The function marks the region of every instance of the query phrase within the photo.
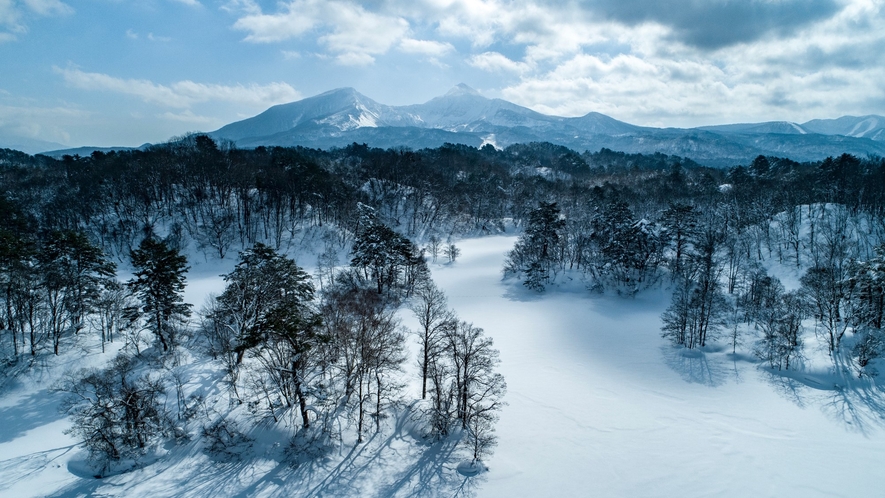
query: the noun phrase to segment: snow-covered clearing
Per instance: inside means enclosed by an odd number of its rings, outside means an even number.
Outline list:
[[[879,478],[885,453],[885,395],[877,390],[814,389],[815,381],[774,376],[762,370],[746,355],[731,356],[729,347],[691,354],[672,347],[659,337],[659,317],[669,300],[661,293],[646,293],[633,300],[562,292],[539,296],[500,279],[501,255],[512,246],[514,238],[502,237],[463,241],[463,258],[454,266],[436,270],[433,277],[448,293],[451,305],[464,318],[485,328],[501,351],[501,370],[508,382],[507,406],[498,425],[500,442],[479,496],[878,496],[881,491]]]
[[[20,379],[0,394],[0,496],[213,496],[447,496],[475,493],[479,497],[553,496],[881,496],[881,468],[885,458],[885,394],[862,383],[840,390],[837,376],[775,376],[760,368],[748,354],[730,355],[730,347],[711,346],[701,353],[672,348],[659,334],[659,316],[669,302],[665,292],[646,292],[634,299],[592,295],[585,291],[560,290],[537,296],[516,282],[501,282],[501,263],[516,238],[503,236],[459,241],[463,256],[453,265],[432,265],[435,280],[448,294],[450,306],[464,319],[484,328],[502,354],[500,369],[508,383],[507,403],[498,425],[499,446],[487,463],[491,471],[469,479],[456,471],[463,460],[449,444],[427,446],[417,441],[407,415],[387,422],[391,430],[359,446],[345,440],[332,454],[295,468],[283,460],[288,431],[267,428],[239,462],[214,459],[193,445],[167,445],[167,457],[128,473],[95,480],[82,465],[83,453],[63,431],[70,424],[56,411],[59,397],[48,390],[63,370],[48,366]],[[200,307],[207,292],[220,292],[218,273],[208,270],[189,277],[188,301]],[[214,390],[218,372],[203,364],[192,364],[187,372],[192,389]],[[105,357],[95,349],[68,354],[66,368],[84,366]]]

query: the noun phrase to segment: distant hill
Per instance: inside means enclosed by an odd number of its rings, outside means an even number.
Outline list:
[[[66,147],[58,143],[13,135],[0,132],[0,149],[11,149],[16,150],[30,154],[34,154],[51,149],[60,149]]]
[[[73,156],[78,155],[82,157],[88,156],[95,152],[99,152],[108,153],[114,151],[123,151],[139,149],[144,149],[150,146],[152,144],[146,143],[139,147],[100,147],[84,146],[80,147],[54,150],[52,150],[41,152],[42,155],[58,158],[68,155]]]

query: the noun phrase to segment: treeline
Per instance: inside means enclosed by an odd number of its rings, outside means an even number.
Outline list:
[[[843,259],[870,260],[881,237],[885,202],[885,163],[880,159],[861,159],[848,155],[808,164],[761,156],[749,165],[723,170],[705,168],[676,156],[628,154],[606,150],[583,154],[550,144],[521,144],[500,151],[489,145],[479,149],[458,145],[422,150],[375,149],[360,145],[327,151],[298,148],[263,148],[241,150],[198,134],[147,149],[55,159],[0,150],[0,241],[0,277],[4,335],[0,346],[10,345],[14,356],[46,338],[82,331],[86,290],[76,277],[74,305],[66,304],[63,319],[37,317],[39,309],[53,308],[54,265],[65,262],[52,251],[104,253],[85,270],[94,284],[109,273],[110,262],[126,262],[142,240],[156,233],[174,249],[191,248],[217,259],[261,243],[280,251],[294,250],[313,233],[323,236],[322,247],[316,248],[320,274],[337,265],[340,253],[350,252],[360,228],[360,204],[371,208],[380,225],[404,237],[423,242],[433,259],[442,252],[452,260],[459,249],[450,243],[460,236],[499,232],[512,224],[526,233],[509,258],[506,271],[518,275],[532,288],[541,290],[565,270],[580,271],[591,288],[632,294],[665,278],[689,274],[691,281],[722,281],[728,295],[737,293],[745,261],[775,258],[801,265],[818,266],[825,225],[841,224],[831,230],[851,231],[857,243]],[[52,249],[59,237],[75,238],[82,248]],[[836,213],[829,205],[844,207],[845,222],[828,219]],[[107,336],[125,320],[108,316]],[[374,272],[376,286],[383,288],[387,277]],[[117,297],[104,306],[121,308]],[[695,269],[701,260],[708,261],[707,269]],[[799,233],[808,222],[809,233]]]
[[[885,161],[844,155],[812,164],[800,164],[784,159],[759,157],[749,165],[689,180],[678,166],[643,184],[658,189],[639,193],[631,189],[593,187],[590,197],[577,204],[570,197],[552,196],[528,214],[524,232],[505,261],[505,273],[518,276],[531,289],[542,291],[564,272],[577,272],[592,290],[632,295],[659,282],[674,287],[673,301],[662,317],[664,335],[675,344],[695,349],[727,334],[733,350],[748,336],[752,352],[774,369],[788,369],[803,361],[803,321],[811,318],[829,354],[838,364],[846,354],[859,375],[876,373],[869,363],[881,354],[885,341],[882,332],[885,224],[883,189]],[[769,259],[797,270],[802,287],[791,292],[764,268]],[[847,333],[852,339],[846,352],[839,348]]]
[[[369,206],[380,223],[376,237],[399,235],[426,242],[426,250],[434,260],[441,255],[453,261],[460,250],[452,243],[458,236],[499,232],[509,224],[522,225],[539,201],[561,195],[574,196],[576,206],[588,198],[594,184],[607,192],[658,181],[663,167],[681,169],[678,158],[621,154],[608,151],[584,155],[550,144],[517,145],[500,152],[489,145],[479,150],[458,144],[420,151],[372,149],[361,145],[330,151],[290,148],[240,150],[198,134],[147,149],[54,159],[7,150],[0,151],[0,252],[0,351],[5,362],[14,362],[23,354],[34,355],[46,343],[57,353],[65,335],[78,336],[84,329],[99,332],[103,341],[112,340],[124,328],[138,326],[125,311],[134,307],[130,293],[114,279],[115,263],[130,263],[131,254],[146,239],[161,238],[172,250],[201,252],[208,258],[223,258],[261,242],[279,251],[300,250],[301,241],[322,238],[318,253],[319,272],[327,275],[339,262],[339,254],[362,249],[353,245],[360,228],[360,206]],[[718,173],[714,170],[686,170],[686,178]],[[388,276],[373,271],[377,288],[385,287]],[[629,198],[626,192],[611,195]]]
[[[458,256],[451,242],[459,236],[499,232],[511,224],[525,231],[506,267],[534,289],[542,289],[567,269],[581,272],[591,288],[632,294],[667,277],[697,274],[695,261],[717,259],[691,281],[713,280],[722,271],[727,294],[736,293],[743,261],[773,258],[818,267],[827,224],[849,224],[831,229],[851,232],[857,243],[843,259],[870,260],[881,237],[885,202],[885,163],[880,159],[861,159],[848,155],[808,164],[761,156],[749,165],[723,170],[705,168],[676,156],[627,154],[606,150],[581,154],[552,144],[522,144],[498,150],[489,145],[479,149],[458,145],[421,150],[374,149],[361,145],[327,151],[298,148],[263,148],[241,150],[199,134],[147,149],[55,159],[0,151],[0,222],[4,331],[15,352],[22,350],[32,329],[45,329],[34,316],[38,295],[53,289],[50,261],[65,261],[52,255],[53,239],[76,237],[81,248],[64,251],[101,251],[104,259],[92,262],[92,280],[107,274],[110,261],[128,261],[131,251],[152,234],[159,234],[174,249],[195,248],[209,257],[222,258],[260,242],[280,251],[293,250],[313,231],[325,238],[318,250],[321,272],[336,265],[339,253],[351,250],[360,227],[360,205],[371,207],[380,224],[405,237],[425,242],[430,255]],[[62,329],[82,330],[85,314],[68,306]],[[845,208],[845,222],[829,220],[838,211],[825,207],[835,205]],[[382,288],[386,277],[375,273],[377,287]],[[86,293],[78,280],[74,295]],[[83,306],[84,297],[76,297],[74,307]],[[799,233],[810,222],[810,233]]]
[[[330,151],[280,147],[240,150],[198,134],[142,151],[96,152],[87,157],[65,157],[59,160],[7,151],[0,153],[0,179],[6,199],[28,213],[34,227],[81,231],[115,258],[124,259],[150,229],[172,235],[183,246],[192,241],[209,256],[224,257],[230,250],[261,242],[281,250],[306,229],[330,224],[340,231],[342,247],[351,242],[358,217],[357,202],[374,207],[381,220],[406,236],[420,238],[500,231],[506,220],[522,221],[538,202],[571,185],[584,187],[604,183],[642,182],[637,172],[647,172],[652,176],[680,161],[674,157],[618,154],[610,151],[581,155],[562,147],[545,144],[515,145],[501,152],[488,145],[480,150],[455,144],[421,151],[374,149],[358,145]]]
[[[442,291],[433,284],[425,260],[415,244],[378,221],[371,207],[362,206],[350,264],[329,269],[322,290],[316,290],[313,277],[291,259],[260,242],[240,253],[236,267],[224,277],[225,288],[199,311],[197,323],[186,322],[193,310],[182,298],[187,270],[186,258],[162,238],[150,233],[130,255],[135,275],[123,286],[114,282],[112,264],[90,266],[85,304],[63,314],[69,332],[77,334],[78,316],[93,315],[103,324],[118,320],[117,335],[126,345],[109,366],[72,372],[56,388],[66,394],[61,409],[74,419],[70,432],[80,438],[102,474],[120,461],[136,461],[152,447],[169,439],[188,440],[197,426],[205,450],[217,456],[232,456],[251,443],[240,417],[230,417],[231,408],[243,406],[257,426],[270,419],[293,430],[290,450],[297,459],[328,450],[352,430],[361,444],[370,431],[382,431],[382,421],[404,406],[408,334],[418,338],[422,405],[409,414],[414,423],[424,422],[425,436],[434,442],[455,435],[478,462],[495,444],[494,426],[507,385],[496,370],[499,354],[481,328],[458,319]],[[227,395],[208,397],[186,390],[187,377],[181,370],[195,356],[205,355],[222,366]],[[396,313],[405,304],[416,316],[420,328],[411,331],[403,327]],[[38,316],[54,317],[52,289],[46,288],[46,303],[34,303]],[[118,298],[112,313],[101,306],[108,294]],[[36,355],[35,328],[31,328],[31,356]],[[87,245],[97,261],[104,261],[96,247]],[[73,283],[63,295],[73,295]]]
[[[173,250],[196,249],[208,257],[225,258],[261,243],[279,252],[293,250],[313,232],[324,237],[318,260],[321,287],[332,286],[339,253],[353,252],[363,277],[383,294],[399,278],[410,279],[423,255],[403,240],[419,240],[431,257],[457,258],[457,237],[500,232],[515,226],[524,233],[508,259],[506,270],[541,291],[565,271],[579,272],[592,290],[631,294],[662,282],[677,282],[678,295],[698,316],[679,316],[675,340],[692,347],[705,344],[711,331],[723,331],[721,300],[759,303],[761,262],[773,258],[801,269],[814,268],[805,288],[815,282],[841,297],[865,277],[856,269],[875,260],[877,246],[885,237],[885,160],[844,155],[809,164],[760,155],[751,164],[718,171],[675,156],[628,154],[608,150],[580,153],[552,144],[521,144],[502,150],[454,145],[425,150],[375,149],[360,145],[327,151],[279,147],[242,150],[199,134],[146,149],[56,159],[0,150],[0,273],[1,343],[6,361],[37,352],[43,343],[59,347],[66,335],[77,335],[87,327],[111,337],[132,323],[133,296],[113,278],[113,262],[127,262],[144,240],[159,238]],[[405,273],[384,274],[384,262],[364,253],[380,240],[390,240]],[[833,348],[846,323],[845,303],[833,312]],[[368,208],[377,222],[360,245],[358,237]],[[753,315],[745,305],[741,316]]]

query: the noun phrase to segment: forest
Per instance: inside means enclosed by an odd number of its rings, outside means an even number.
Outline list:
[[[844,155],[810,163],[760,155],[750,164],[724,169],[710,168],[676,156],[627,154],[605,149],[581,153],[543,142],[506,147],[447,145],[432,150],[376,149],[357,144],[342,149],[270,148],[241,149],[202,135],[188,135],[148,149],[51,158],[2,149],[0,156],[0,366],[5,379],[56,357],[84,336],[123,347],[107,367],[75,371],[56,388],[67,396],[63,407],[98,468],[106,470],[158,443],[187,437],[180,429],[188,420],[199,424],[207,451],[230,456],[249,441],[246,428],[205,408],[210,401],[185,392],[178,367],[198,356],[214,361],[222,373],[226,405],[248,409],[254,420],[289,427],[295,458],[316,452],[340,438],[343,424],[355,432],[358,442],[381,429],[385,414],[403,403],[406,371],[421,381],[421,427],[429,441],[457,436],[477,463],[495,446],[494,426],[506,392],[505,379],[497,372],[498,352],[482,328],[459,318],[430,276],[428,262],[458,260],[460,239],[503,233],[520,233],[501,272],[536,293],[554,292],[565,279],[580,281],[588,293],[617,294],[628,300],[651,288],[671,289],[673,298],[661,319],[662,337],[683,348],[704,348],[709,341],[726,339],[734,349],[745,344],[771,370],[794,369],[803,362],[803,326],[812,322],[834,363],[860,376],[875,377],[875,361],[883,351],[882,323],[885,293],[885,160]],[[236,261],[217,294],[205,304],[183,302],[190,257]],[[790,290],[764,266],[772,260],[801,272],[800,288]],[[412,331],[401,325],[400,313],[408,313],[419,325]],[[418,358],[408,359],[407,341],[418,341]]]

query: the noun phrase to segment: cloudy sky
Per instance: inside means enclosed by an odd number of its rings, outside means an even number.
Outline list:
[[[846,115],[885,114],[885,0],[581,0],[550,2],[535,0],[137,0],[0,0],[0,134],[24,136],[71,145],[131,145],[163,141],[189,131],[210,131],[273,106],[348,85],[381,103],[396,105],[425,102],[463,81],[488,97],[500,97],[545,113],[574,117],[594,110],[631,123],[654,126],[684,126],[776,120],[802,121]]]

